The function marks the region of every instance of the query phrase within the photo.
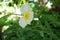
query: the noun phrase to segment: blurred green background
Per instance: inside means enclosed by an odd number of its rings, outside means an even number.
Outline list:
[[[0,0],[0,40],[60,40],[60,0]],[[33,20],[31,23],[31,25],[27,25],[25,28],[21,28],[19,25],[19,16],[18,15],[14,15],[13,19],[12,17],[10,21],[8,18],[16,12],[12,9],[15,9],[15,3],[17,7],[20,8],[22,4],[26,3],[30,5],[34,13],[34,18],[38,18],[40,20]],[[9,8],[12,7],[11,11],[12,10],[14,11],[11,12],[6,10],[6,8],[10,7]],[[47,5],[47,6],[46,7],[46,5]],[[10,9],[8,9],[8,10],[9,10]]]

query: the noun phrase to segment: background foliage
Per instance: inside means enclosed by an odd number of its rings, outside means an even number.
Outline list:
[[[34,20],[31,22],[31,25],[27,25],[25,28],[21,28],[19,25],[19,18],[18,18],[15,20],[11,20],[7,22],[6,23],[7,18],[12,14],[10,13],[7,14],[9,15],[6,15],[0,18],[0,36],[1,36],[0,40],[60,40],[60,4],[59,6],[60,2],[59,0],[50,0],[53,4],[51,9],[46,8],[44,3],[43,2],[41,6],[38,6],[41,4],[39,3],[43,1],[39,0],[38,1],[38,2],[31,1],[27,0],[23,1],[25,0],[11,0],[13,1],[9,3],[8,6],[12,6],[12,8],[15,3],[19,8],[22,4],[27,3],[30,5],[31,5],[31,7],[34,12],[34,17],[40,19],[38,21]],[[9,26],[9,28],[3,32],[2,31],[3,26]],[[2,14],[1,11],[0,14]],[[1,2],[2,2],[2,1],[1,0]],[[0,6],[1,6],[1,5],[0,4]],[[33,5],[34,5],[34,6],[33,7]]]

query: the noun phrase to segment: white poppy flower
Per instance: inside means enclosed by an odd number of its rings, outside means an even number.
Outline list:
[[[23,29],[27,24],[31,24],[30,23],[33,19],[34,14],[33,14],[32,10],[28,4],[23,4],[21,7],[21,12],[23,15],[24,16],[20,18],[19,24]]]

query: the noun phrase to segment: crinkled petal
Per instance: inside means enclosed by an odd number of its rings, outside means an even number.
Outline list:
[[[32,12],[30,12],[31,17],[30,15],[30,21],[32,21],[34,17],[34,13]]]
[[[31,9],[29,5],[27,4],[23,4],[20,9],[21,9],[21,12],[31,11]]]
[[[22,19],[24,18],[20,18],[19,25],[23,28],[25,28],[27,24],[25,20]]]

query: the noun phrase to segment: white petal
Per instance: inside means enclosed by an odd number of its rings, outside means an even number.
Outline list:
[[[38,18],[34,18],[34,20],[38,21],[39,19]]]
[[[24,22],[28,23],[26,24],[30,24],[32,22],[29,20]]]
[[[46,7],[50,9],[52,4],[52,2],[51,4],[49,0],[48,3],[47,2]]]
[[[25,20],[22,19],[24,18],[20,18],[19,25],[23,28],[25,28],[27,24]]]
[[[34,14],[31,10],[30,15],[30,21],[32,21],[34,17]]]
[[[3,32],[9,28],[9,26],[3,26],[2,31]]]
[[[21,12],[31,11],[31,9],[29,5],[27,4],[23,4],[21,7]]]

